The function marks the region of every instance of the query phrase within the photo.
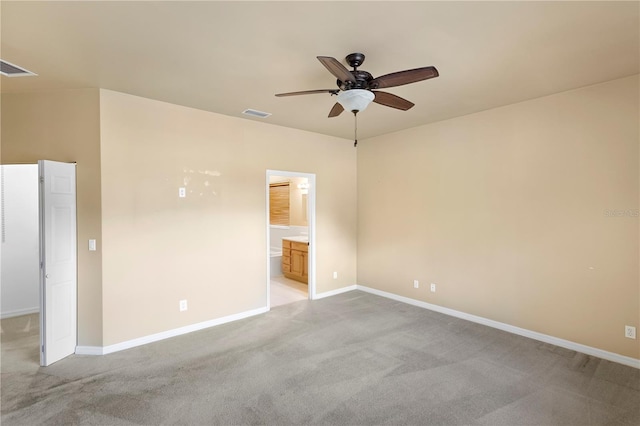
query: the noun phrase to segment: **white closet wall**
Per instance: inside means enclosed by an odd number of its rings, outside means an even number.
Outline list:
[[[0,317],[4,318],[32,313],[39,311],[39,247],[38,224],[38,165],[2,165],[2,239],[0,285]]]

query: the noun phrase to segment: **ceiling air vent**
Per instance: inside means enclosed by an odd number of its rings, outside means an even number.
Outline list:
[[[255,117],[262,118],[266,118],[273,114],[265,112],[264,112],[252,109],[247,109],[242,112],[243,114]]]
[[[37,74],[3,60],[0,60],[0,74],[8,77],[31,76],[36,76]]]

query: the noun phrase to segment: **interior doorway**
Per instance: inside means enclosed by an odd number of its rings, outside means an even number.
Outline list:
[[[306,299],[314,299],[316,293],[315,278],[316,262],[315,237],[315,174],[286,171],[266,170],[266,243],[267,265],[267,308]]]
[[[2,165],[1,179],[2,195],[2,247],[0,254],[2,261],[1,312],[3,329],[13,323],[27,324],[21,331],[32,334],[37,328],[40,342],[34,349],[39,355],[40,365],[47,366],[75,352],[77,341],[77,246],[76,223],[76,181],[75,164],[40,160],[38,164]]]

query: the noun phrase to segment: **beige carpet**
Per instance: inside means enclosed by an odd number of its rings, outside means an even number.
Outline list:
[[[353,425],[640,425],[640,371],[603,360],[357,291],[312,302],[300,301],[272,309],[270,313],[105,356],[71,356],[45,369],[37,366],[37,321],[25,317],[2,321],[2,425],[73,424],[123,425],[140,424],[234,425],[252,424],[289,425],[319,424]]]

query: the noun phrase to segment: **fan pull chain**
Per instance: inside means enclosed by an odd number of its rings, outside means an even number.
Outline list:
[[[354,111],[355,124],[354,133],[354,147],[357,147],[358,140],[357,139],[357,111]]]

